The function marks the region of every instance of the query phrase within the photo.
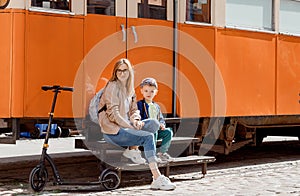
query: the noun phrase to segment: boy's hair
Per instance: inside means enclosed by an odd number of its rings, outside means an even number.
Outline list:
[[[146,85],[153,86],[157,89],[158,89],[158,86],[156,80],[153,78],[146,78],[144,79],[143,79],[140,85],[141,88]]]

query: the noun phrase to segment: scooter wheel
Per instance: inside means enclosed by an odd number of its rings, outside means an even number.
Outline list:
[[[29,177],[29,181],[32,189],[36,192],[39,192],[43,190],[46,184],[48,177],[48,173],[45,167],[43,170],[39,165],[32,169],[32,170]]]
[[[109,169],[105,169],[101,174],[100,179],[104,188],[107,190],[112,190],[118,188],[120,184],[120,179],[116,172],[112,171]]]

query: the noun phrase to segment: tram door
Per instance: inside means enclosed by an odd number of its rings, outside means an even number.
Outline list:
[[[170,5],[171,1],[163,0],[127,0],[127,58],[129,58],[135,66],[135,82],[137,86],[144,77],[154,77],[158,82],[159,88],[158,95],[154,98],[160,105],[164,113],[172,114],[172,106],[173,100],[172,101],[173,70],[173,23],[171,13],[174,6]],[[138,98],[142,98],[139,87],[137,87],[136,90]]]
[[[139,84],[142,79],[146,77],[152,77],[156,78],[159,84],[159,93],[155,98],[160,105],[164,113],[172,113],[172,84],[173,80],[172,76],[173,48],[173,38],[172,5],[170,0],[93,0],[89,0],[87,8],[87,24],[90,33],[87,35],[91,38],[85,40],[89,41],[87,48],[89,50],[99,43],[104,42],[108,39],[109,46],[101,52],[110,52],[103,58],[110,58],[110,64],[104,71],[102,75],[104,79],[109,79],[113,65],[119,58],[128,58],[134,66],[135,74],[135,83],[138,99],[142,98],[140,93]],[[100,29],[101,25],[105,27]]]

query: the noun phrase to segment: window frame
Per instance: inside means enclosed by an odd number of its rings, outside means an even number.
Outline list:
[[[196,1],[198,2],[193,2],[193,6],[195,6],[194,4],[202,3],[198,1],[204,1],[202,0],[185,0],[185,14],[184,22],[188,24],[198,24],[211,26],[212,24],[212,15],[213,11],[212,9],[213,1],[215,0],[204,0],[206,1],[205,5],[204,3],[201,5],[202,13],[197,15],[196,16],[201,18],[202,16],[203,20],[201,21],[193,20],[189,20],[188,18],[189,12],[188,10],[191,3],[190,1]],[[208,4],[208,8],[207,9],[206,14],[202,11],[206,9],[203,9],[203,7],[207,4]],[[189,15],[192,17],[196,17],[195,16],[195,13],[193,16]],[[207,19],[204,18],[206,17]]]
[[[263,27],[265,26],[260,27],[259,25],[253,26],[252,26],[248,24],[243,25],[239,24],[228,24],[228,15],[226,14],[225,18],[225,22],[224,26],[227,28],[237,29],[253,31],[264,32],[272,33],[276,32],[275,23],[276,23],[275,18],[275,13],[278,12],[274,9],[275,3],[276,0],[268,0],[271,1],[270,12],[269,20],[270,18],[269,24],[269,28]],[[228,13],[227,6],[228,1],[226,1],[225,8],[225,13]],[[263,17],[262,19],[264,19]]]
[[[101,2],[97,3],[97,0],[87,0],[86,3],[86,13],[89,14],[95,14],[111,16],[116,16],[116,4],[117,4],[116,0],[112,0],[114,1],[113,9],[114,8],[113,14],[103,14],[98,12],[97,14],[97,7],[99,11],[102,8],[108,9],[111,5],[111,3],[109,6],[105,7],[105,3],[101,4]],[[104,11],[106,11],[105,9]]]
[[[28,10],[31,11],[47,13],[56,14],[74,15],[76,14],[73,11],[72,13],[72,8],[73,4],[72,1],[74,0],[65,0],[70,2],[69,3],[68,8],[70,9],[59,9],[47,7],[42,7],[34,5],[32,5],[32,2],[36,0],[28,0],[29,2],[29,6]],[[49,1],[51,4],[51,1],[55,2],[56,0],[46,0],[47,3]]]
[[[153,2],[150,0],[140,0],[142,1],[138,2],[138,14],[137,18],[144,18],[160,20],[167,20],[168,18],[168,0],[160,0],[158,1],[162,3],[157,3]],[[161,8],[165,9],[164,18],[151,18],[150,8],[151,9],[153,8]]]

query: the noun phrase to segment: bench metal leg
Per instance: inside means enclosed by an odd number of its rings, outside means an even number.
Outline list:
[[[165,169],[165,174],[163,174],[167,177],[169,177],[170,173],[170,168],[169,164],[168,164]]]
[[[120,180],[121,182],[122,180],[122,170],[121,169],[117,169],[117,174]]]
[[[203,163],[202,166],[202,171],[203,177],[206,175],[207,171],[207,163]]]

